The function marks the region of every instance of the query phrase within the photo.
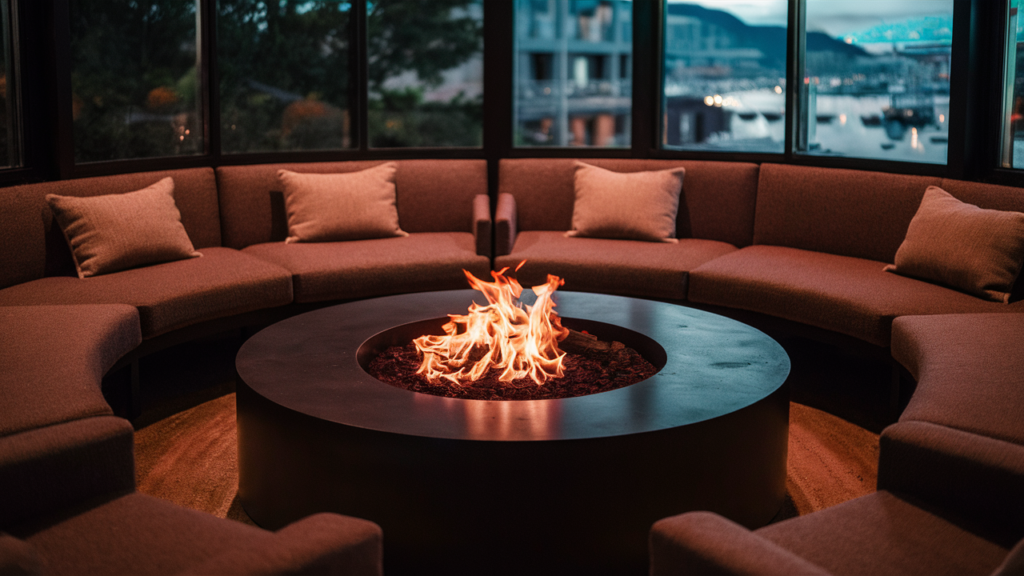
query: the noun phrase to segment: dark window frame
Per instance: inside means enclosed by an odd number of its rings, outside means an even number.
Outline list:
[[[205,144],[203,154],[197,156],[122,160],[75,165],[73,152],[70,85],[70,28],[68,3],[13,0],[17,7],[17,51],[21,66],[23,167],[0,171],[0,186],[26,182],[85,177],[129,172],[244,164],[418,158],[430,159],[461,158],[487,160],[493,193],[496,189],[498,163],[504,158],[636,158],[763,162],[941,176],[1024,187],[1024,170],[998,168],[1003,45],[1006,2],[954,0],[954,28],[950,114],[950,146],[946,165],[793,154],[794,113],[786,114],[786,146],[783,154],[668,150],[659,147],[661,109],[663,0],[635,0],[633,19],[633,114],[631,146],[625,149],[512,147],[513,80],[510,74],[514,52],[514,3],[494,0],[484,2],[484,131],[482,148],[410,148],[372,149],[367,147],[365,44],[365,4],[353,1],[353,148],[346,150],[221,154],[216,61],[215,0],[201,0],[201,38]],[[801,0],[789,0],[787,106],[794,111],[800,40],[796,21]]]

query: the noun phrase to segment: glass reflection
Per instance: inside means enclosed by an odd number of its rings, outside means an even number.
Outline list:
[[[953,17],[953,0],[865,0],[839,3],[828,0],[808,0],[806,10],[805,56],[800,91],[800,114],[796,140],[796,150],[809,154],[934,163],[946,163],[948,143],[950,69]]]
[[[669,0],[665,9],[664,76],[662,146],[676,149],[783,153],[785,139],[785,119],[787,0],[769,0],[756,3],[732,0]]]
[[[514,139],[515,146],[573,146],[622,147],[630,145],[632,93],[632,0],[518,0],[515,6]]]

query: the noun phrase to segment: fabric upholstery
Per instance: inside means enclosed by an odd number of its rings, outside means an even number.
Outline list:
[[[473,234],[465,233],[415,233],[407,237],[328,243],[306,243],[286,244],[282,242],[259,244],[246,248],[243,253],[284,268],[292,273],[296,302],[315,302],[329,300],[359,298],[409,292],[469,288],[461,269],[466,269],[479,276],[486,276],[490,268],[488,257],[476,255]]]
[[[906,316],[893,321],[892,353],[895,360],[906,366],[918,381],[917,387],[901,419],[929,422],[1024,445],[1024,418],[1020,415],[1024,402],[1024,357],[1021,353],[1021,344],[1024,340],[1024,317],[1016,314],[964,314],[966,315]]]
[[[524,231],[519,234],[511,254],[495,258],[495,266],[513,269],[523,260],[528,261],[516,276],[525,287],[543,283],[549,273],[565,278],[564,290],[587,291],[654,298],[685,299],[687,294],[688,275],[690,271],[715,258],[736,251],[735,247],[723,242],[688,238],[673,244],[590,238],[566,238],[561,232],[543,231]]]
[[[926,422],[903,420],[884,429],[880,442],[878,487],[929,505],[968,522],[991,538],[1008,546],[1024,537],[1024,497],[1020,488],[1024,485],[1024,446]]]
[[[650,576],[757,575],[761,576],[828,575],[827,571],[735,523],[719,515],[708,512],[691,512],[657,521],[650,531]]]
[[[112,413],[101,392],[100,385],[102,377],[123,356],[139,345],[142,340],[137,309],[127,305],[87,306],[28,306],[0,307],[0,433],[0,437],[47,425]],[[67,279],[76,282],[85,282],[77,279]]]
[[[674,168],[669,170],[621,173],[608,170],[577,161],[575,175],[575,197],[572,222],[572,228],[566,236],[617,239],[625,239],[658,242],[675,242],[676,221],[685,168]]]
[[[490,198],[485,194],[478,194],[474,199],[473,210],[474,208],[474,221],[473,230],[477,255],[491,257],[492,220],[490,212]]]
[[[194,248],[180,220],[180,213],[174,202],[174,179],[167,177],[148,187],[134,192],[81,198],[48,194],[45,199],[69,243],[79,279],[144,265],[201,256]]]
[[[221,245],[220,218],[216,182],[212,168],[191,169],[127,174],[17,186],[5,188],[0,203],[0,289],[51,275],[74,275],[75,271],[69,248],[44,199],[47,194],[83,197],[123,193],[138,190],[167,177],[173,177],[175,184],[175,201],[181,215],[181,221],[194,247],[198,249]]]
[[[686,171],[676,224],[676,237],[716,240],[738,246],[751,244],[757,188],[758,165],[748,163],[662,160],[604,159],[587,159],[587,163],[605,169],[621,173],[670,169],[680,167]],[[569,230],[572,224],[575,159],[545,159],[502,159],[499,171],[499,192],[514,195],[516,202],[518,231]]]
[[[837,576],[859,576],[867,574],[878,576],[916,575],[945,576],[989,575],[1002,561],[1008,550],[884,491],[880,491],[833,507],[766,526],[755,533]]]
[[[273,542],[238,546],[184,572],[199,576],[211,574],[225,575],[273,575],[285,573],[329,574],[351,576],[378,576],[382,574],[382,534],[378,525],[368,521],[332,514],[322,513],[307,517],[276,532]]]
[[[939,178],[853,170],[770,164],[761,165],[754,229],[754,244],[774,245],[891,263],[928,186],[941,184]]]
[[[361,569],[373,546],[374,530],[363,521],[335,522],[334,529],[342,528],[345,532],[312,536],[315,530],[303,528],[300,522],[280,540],[277,534],[238,522],[218,518],[205,513],[186,509],[162,500],[133,492],[53,525],[24,533],[10,532],[27,541],[45,561],[52,573],[161,575],[192,571],[203,566],[222,567],[231,562],[218,562],[218,556],[225,555],[230,559],[252,554],[246,561],[259,573],[267,568],[280,569],[279,573],[317,573],[315,568],[321,565],[345,565],[346,553],[336,547],[342,544],[362,548],[351,553],[352,567]],[[324,522],[315,520],[311,528],[326,527]],[[296,546],[294,554],[282,550],[290,544]],[[301,544],[297,535],[306,537],[310,540]]]
[[[487,193],[487,168],[484,160],[400,160],[395,177],[399,220],[403,230],[410,233],[423,232],[472,232],[474,196]],[[380,161],[353,161],[347,162],[229,166],[217,168],[217,182],[219,187],[225,246],[240,249],[251,245],[284,240],[287,234],[287,224],[281,187],[277,180],[277,171],[282,169],[306,173],[343,173],[354,172],[380,165]]]
[[[285,207],[288,218],[288,231],[287,243],[340,241],[401,236],[408,235],[399,228],[394,179],[397,166],[393,161],[360,171],[341,174],[313,174],[279,170],[278,177],[284,192]]]
[[[0,533],[0,574],[7,576],[31,576],[44,574],[45,564],[35,551],[30,545],[7,534]]]
[[[983,298],[1006,303],[1024,262],[1024,213],[1009,211],[986,210],[960,201],[940,188],[932,186],[927,189],[917,212],[909,225],[906,238],[895,255],[895,264],[885,267],[888,271],[946,285]]]
[[[290,276],[287,270],[229,248],[208,248],[200,250],[204,257],[165,263],[123,271],[84,280],[66,277],[48,277],[0,290],[0,306],[54,304],[116,303],[129,304],[138,308],[144,338],[149,338],[199,322],[292,303],[292,290]]]
[[[884,272],[882,262],[777,246],[749,246],[711,261],[691,271],[688,298],[694,302],[759,312],[849,335],[879,346],[889,346],[893,317],[908,315],[984,312],[1024,312],[1024,301],[1006,305],[984,300],[933,284]]]
[[[495,212],[495,256],[502,256],[510,253],[518,235],[517,218],[517,210],[515,196],[509,193],[500,193]]]
[[[112,416],[100,416],[37,428],[0,438],[0,522],[0,530],[12,531],[27,522],[47,522],[69,510],[131,492],[135,486],[133,430],[129,421]]]

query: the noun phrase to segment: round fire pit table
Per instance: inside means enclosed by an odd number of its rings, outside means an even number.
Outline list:
[[[785,497],[789,358],[779,344],[756,329],[721,316],[673,304],[599,294],[560,292],[554,297],[564,325],[628,345],[661,369],[653,378],[616,390],[574,398],[520,401],[491,401],[444,398],[400,389],[376,380],[363,369],[379,351],[425,333],[438,333],[448,314],[463,314],[474,299],[485,304],[482,294],[467,290],[402,295],[348,303],[301,314],[264,329],[243,344],[236,361],[240,499],[248,515],[260,525],[274,530],[312,513],[331,511],[371,520],[383,527],[385,573],[489,574],[516,573],[646,574],[648,531],[654,520],[692,510],[712,510],[751,528],[765,524],[778,512]]]

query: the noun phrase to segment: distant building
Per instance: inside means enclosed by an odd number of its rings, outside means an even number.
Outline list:
[[[632,2],[625,0],[516,0],[515,121],[518,145],[583,146],[626,146],[630,145],[632,93]]]

